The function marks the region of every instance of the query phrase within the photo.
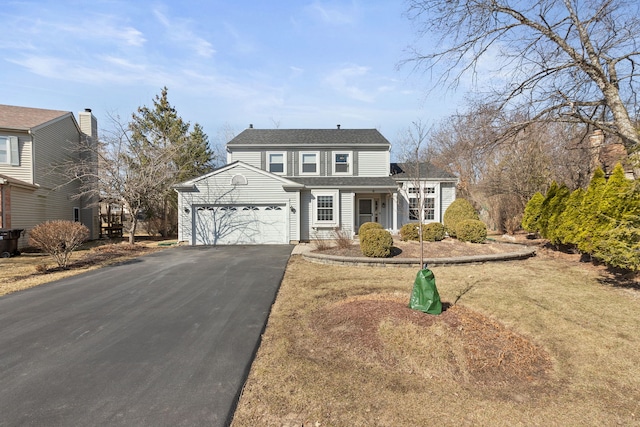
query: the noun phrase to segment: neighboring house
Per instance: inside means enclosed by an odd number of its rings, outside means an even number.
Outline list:
[[[335,238],[334,230],[340,229],[354,236],[361,224],[372,221],[395,233],[403,224],[417,220],[418,210],[414,202],[418,181],[405,165],[390,163],[390,142],[375,129],[315,129],[259,130],[250,126],[227,144],[227,165],[208,174],[177,185],[179,209],[179,240],[194,244],[247,244],[284,243]],[[421,169],[421,184],[427,196],[426,221],[441,221],[443,212],[455,198],[456,177],[425,163]]]
[[[20,248],[28,243],[27,233],[34,226],[47,220],[61,219],[81,222],[89,228],[92,238],[98,238],[99,229],[97,208],[93,206],[87,200],[71,198],[78,192],[78,183],[65,184],[66,180],[53,172],[53,167],[74,155],[73,147],[86,137],[97,142],[97,121],[89,109],[79,113],[78,122],[71,112],[4,105],[0,105],[0,228],[26,229],[19,243]]]

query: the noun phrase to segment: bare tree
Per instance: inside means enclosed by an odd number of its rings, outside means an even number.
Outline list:
[[[511,135],[507,143],[497,143],[496,139],[511,122],[519,120],[517,114],[506,114],[481,104],[471,103],[467,111],[447,118],[432,132],[429,148],[429,157],[435,165],[455,173],[460,177],[459,194],[471,201],[481,211],[486,212],[488,225],[510,233],[519,226],[519,219],[528,200],[537,191],[545,192],[548,185],[553,179],[573,189],[586,186],[592,171],[588,136],[584,131],[585,125],[558,123],[532,124],[525,129]]]
[[[73,197],[79,198],[84,197],[97,201],[121,202],[131,218],[129,230],[129,242],[134,244],[138,218],[148,204],[161,201],[166,191],[166,182],[175,172],[172,160],[174,156],[173,147],[147,146],[142,145],[133,140],[129,124],[123,123],[119,117],[109,115],[112,125],[111,129],[102,132],[103,136],[102,141],[94,142],[87,139],[80,142],[74,149],[80,160],[71,159],[55,166],[58,173],[72,180],[77,180],[81,183],[79,192]]]
[[[425,209],[426,189],[424,183],[424,178],[426,178],[422,172],[426,159],[425,155],[426,153],[425,146],[430,130],[420,119],[412,122],[410,126],[406,130],[405,134],[401,137],[399,158],[402,162],[404,171],[407,175],[409,185],[406,191],[412,193],[410,199],[415,201],[413,207],[410,203],[409,210],[409,219],[414,218],[418,221],[418,225],[420,249],[420,262],[421,268],[424,268],[423,226],[425,219]]]
[[[581,122],[602,130],[621,139],[628,153],[640,148],[640,137],[635,126],[638,113],[637,99],[639,71],[640,5],[637,1],[615,0],[540,0],[515,2],[508,0],[410,0],[407,15],[417,26],[418,35],[424,38],[434,35],[438,38],[434,48],[425,52],[417,47],[413,47],[409,62],[436,75],[436,86],[446,82],[455,88],[462,77],[470,73],[476,77],[482,60],[496,61],[496,69],[501,69],[503,82],[493,89],[492,99],[499,110],[521,110],[522,121],[514,123],[509,130],[517,132],[533,122],[546,121]]]

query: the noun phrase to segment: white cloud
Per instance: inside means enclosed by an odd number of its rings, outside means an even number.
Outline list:
[[[355,19],[355,12],[353,9],[349,10],[344,10],[334,6],[330,6],[319,1],[315,1],[307,7],[307,10],[311,12],[311,14],[326,23],[333,25],[339,25],[352,24]]]
[[[344,93],[351,98],[366,102],[372,102],[376,99],[371,91],[361,89],[352,80],[360,80],[369,73],[369,67],[353,65],[336,70],[331,73],[325,78],[325,82],[327,82],[333,90],[342,93]]]
[[[191,29],[192,24],[191,21],[182,19],[168,19],[160,10],[156,9],[152,12],[157,20],[166,28],[168,37],[173,41],[181,44],[183,48],[192,49],[199,56],[207,58],[213,56],[216,52],[212,44],[205,39],[195,34]]]

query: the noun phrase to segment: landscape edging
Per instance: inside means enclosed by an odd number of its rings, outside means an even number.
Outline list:
[[[312,262],[325,264],[344,265],[379,267],[420,267],[420,258],[380,258],[358,257],[348,257],[310,252],[306,252],[301,254],[304,259]],[[525,259],[535,255],[536,251],[533,247],[525,246],[523,250],[519,251],[503,253],[441,258],[423,258],[428,267],[436,266],[457,265],[462,264],[492,262],[495,261],[505,261]]]

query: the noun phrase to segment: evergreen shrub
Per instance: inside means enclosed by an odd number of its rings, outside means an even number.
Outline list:
[[[402,226],[400,230],[400,236],[402,241],[415,241],[419,240],[419,223],[407,223]]]
[[[360,234],[360,247],[363,254],[368,257],[389,257],[391,254],[391,249],[393,244],[393,240],[390,232],[386,230],[377,228],[370,228]]]
[[[458,240],[474,243],[481,243],[486,240],[487,232],[487,228],[483,221],[472,219],[460,221],[457,225],[456,233]]]
[[[359,236],[360,235],[368,230],[373,229],[383,229],[382,225],[376,222],[364,222],[360,227],[358,231]]]
[[[434,222],[423,225],[423,241],[430,241],[430,242],[443,240],[445,238],[446,232],[444,225],[438,222]]]
[[[446,210],[443,217],[443,222],[447,232],[452,237],[456,237],[458,223],[462,221],[471,219],[475,220],[479,220],[479,216],[478,214],[470,202],[462,198],[457,198]]]

